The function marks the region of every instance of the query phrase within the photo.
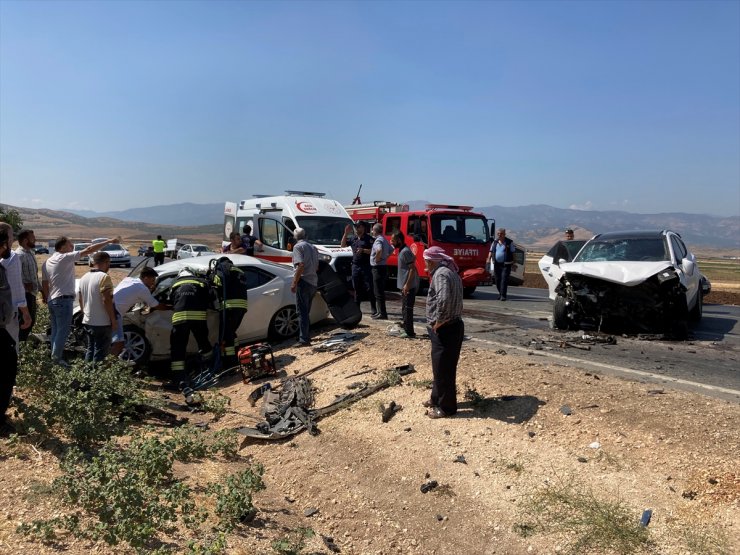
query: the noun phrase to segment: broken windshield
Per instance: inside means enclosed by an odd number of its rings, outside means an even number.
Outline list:
[[[670,260],[663,237],[656,238],[641,238],[606,240],[595,239],[587,243],[579,253],[574,262],[623,261],[659,261]]]

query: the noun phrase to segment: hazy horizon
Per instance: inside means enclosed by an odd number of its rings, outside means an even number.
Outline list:
[[[349,203],[363,182],[363,199],[428,198],[433,201],[481,206],[544,204],[556,207],[639,213],[696,213],[723,217],[740,215],[740,2],[654,1],[553,2],[396,1],[171,2],[0,1],[0,202],[16,206],[110,211],[187,201],[199,204],[247,198],[253,193],[279,194],[286,189],[318,190]]]

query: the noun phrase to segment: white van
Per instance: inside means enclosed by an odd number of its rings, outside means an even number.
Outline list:
[[[337,273],[344,278],[351,277],[351,265],[352,253],[350,247],[340,247],[345,226],[353,222],[339,201],[324,198],[324,193],[297,191],[286,191],[286,195],[274,196],[259,196],[236,203],[226,201],[224,213],[224,245],[228,244],[231,231],[242,233],[245,224],[252,226],[252,233],[264,244],[261,251],[255,250],[254,256],[275,262],[288,264],[292,263],[293,230],[299,227],[306,230],[306,237],[309,242],[317,246],[320,258],[330,263]]]

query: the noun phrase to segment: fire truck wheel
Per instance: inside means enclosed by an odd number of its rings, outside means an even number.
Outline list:
[[[476,289],[476,286],[473,286],[469,287],[464,287],[463,292],[463,297],[466,298],[471,298]]]

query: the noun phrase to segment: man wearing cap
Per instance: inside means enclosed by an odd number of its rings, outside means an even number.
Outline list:
[[[426,314],[428,326],[428,333],[431,340],[431,352],[433,376],[433,385],[430,399],[422,403],[427,409],[427,416],[434,419],[452,416],[457,412],[456,387],[456,374],[464,333],[464,325],[461,317],[463,308],[463,285],[454,260],[439,247],[434,246],[426,250],[423,255],[430,279],[430,283],[426,306]]]
[[[574,230],[569,228],[565,230],[565,240],[570,241],[570,240],[574,240]]]
[[[85,355],[85,362],[101,362],[110,353],[112,333],[116,325],[116,318],[113,300],[114,287],[108,272],[110,268],[110,256],[107,252],[99,251],[90,256],[92,269],[79,280],[78,302],[83,314],[83,326],[85,330],[87,341],[87,349]]]
[[[372,314],[377,313],[376,300],[373,292],[372,283],[372,273],[370,263],[370,254],[372,250],[373,240],[367,232],[367,223],[360,221],[355,224],[355,235],[351,237],[352,227],[349,223],[345,228],[341,243],[342,247],[350,246],[353,252],[352,269],[352,282],[355,293],[355,298],[358,308],[365,299],[370,302]]]

